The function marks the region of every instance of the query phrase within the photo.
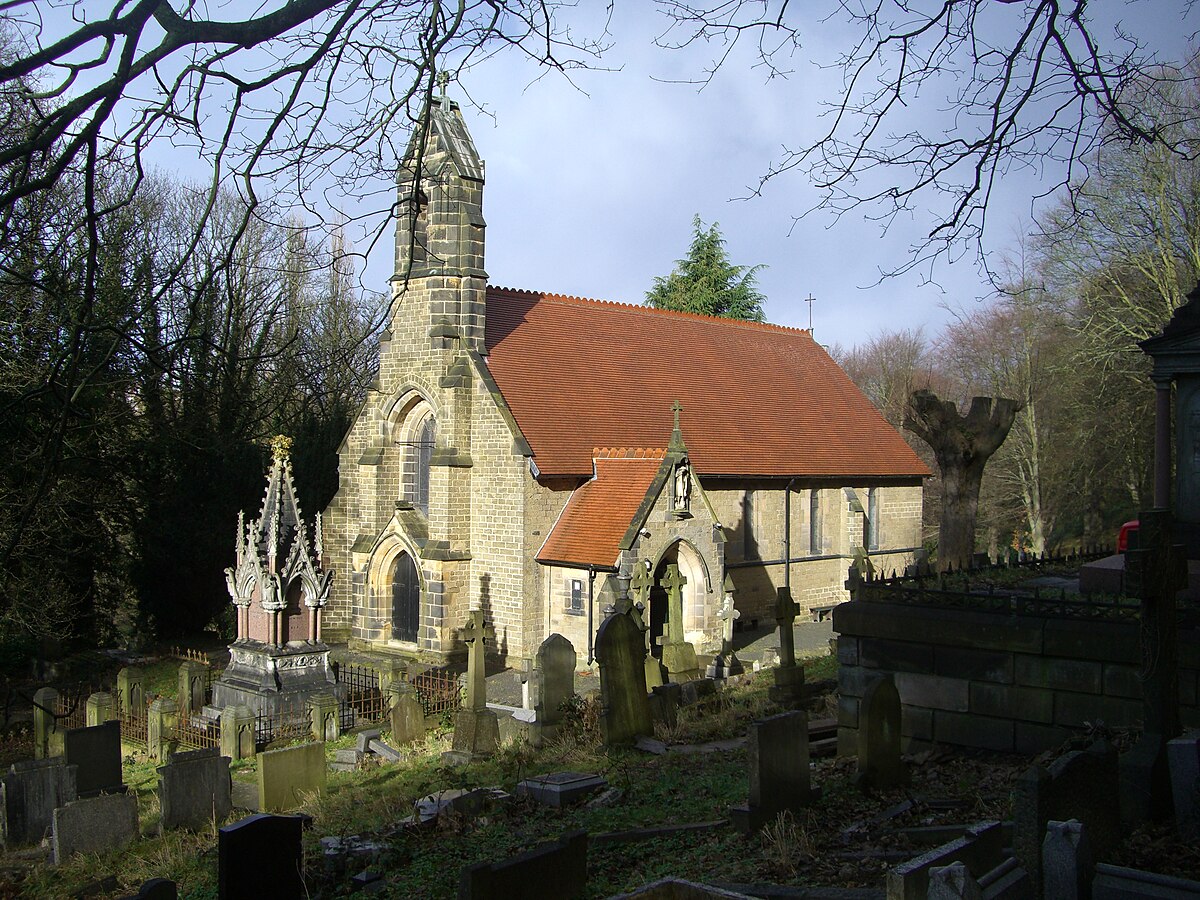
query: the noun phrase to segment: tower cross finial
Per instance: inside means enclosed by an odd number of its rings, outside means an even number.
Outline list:
[[[449,72],[443,70],[438,72],[436,75],[436,82],[440,90],[440,96],[444,98],[447,93],[447,87],[450,80],[450,76]]]

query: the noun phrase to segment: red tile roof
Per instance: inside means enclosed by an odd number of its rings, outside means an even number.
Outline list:
[[[694,468],[703,476],[803,476],[817,477],[924,476],[930,471],[806,330],[657,310],[650,308],[491,287],[487,288],[486,335],[489,368],[533,452],[539,471],[550,476],[591,474],[593,446],[666,446],[671,433],[673,401],[682,402],[681,429]]]
[[[666,452],[661,449],[594,448],[595,477],[575,490],[536,557],[540,562],[611,567],[615,565],[622,540],[662,465]]]

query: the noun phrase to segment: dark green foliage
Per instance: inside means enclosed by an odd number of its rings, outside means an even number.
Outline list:
[[[655,308],[686,312],[710,316],[761,322],[765,320],[762,304],[766,298],[757,291],[756,274],[762,269],[762,265],[750,267],[730,263],[717,222],[706,228],[698,215],[693,219],[694,237],[686,257],[676,261],[677,268],[668,276],[655,278],[653,288],[645,294],[647,304]]]

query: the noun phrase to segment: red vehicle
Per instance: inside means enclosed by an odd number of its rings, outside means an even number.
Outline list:
[[[1116,549],[1118,553],[1124,553],[1128,548],[1130,533],[1139,531],[1139,520],[1131,520],[1123,524],[1120,528],[1117,539],[1117,545]]]

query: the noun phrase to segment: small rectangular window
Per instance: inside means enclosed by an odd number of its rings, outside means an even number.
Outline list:
[[[580,615],[584,612],[583,603],[583,584],[581,580],[573,579],[570,583],[570,590],[568,602],[567,611],[572,614]]]

